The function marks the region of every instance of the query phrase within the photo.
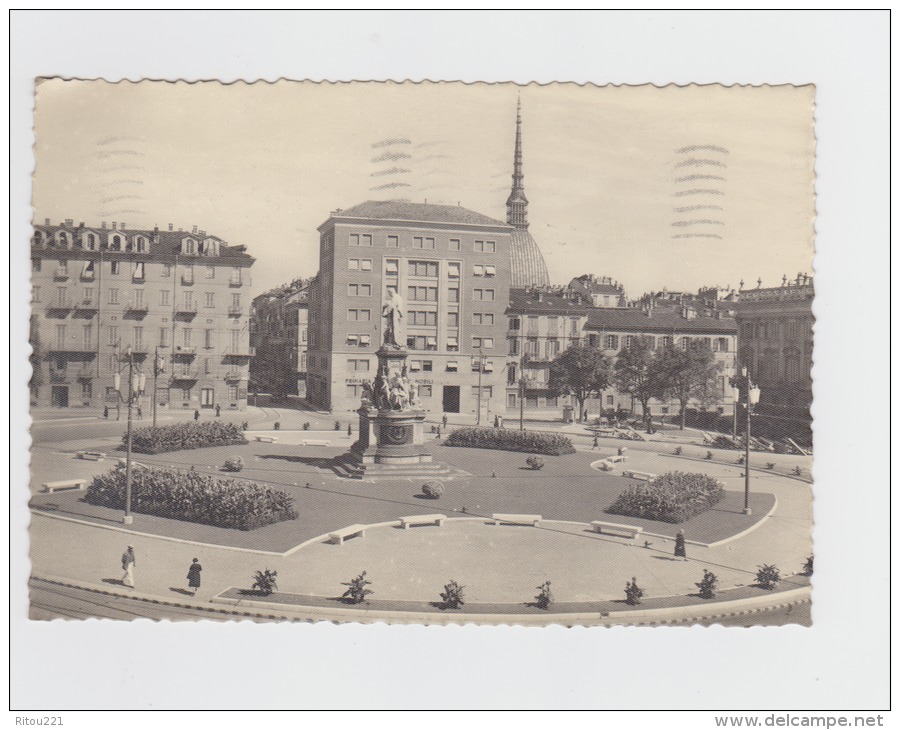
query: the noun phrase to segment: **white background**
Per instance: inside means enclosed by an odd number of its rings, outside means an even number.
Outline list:
[[[885,709],[888,705],[889,617],[889,407],[886,397],[889,330],[888,127],[889,15],[885,12],[528,12],[522,10],[481,12],[249,12],[14,12],[11,18],[11,481],[11,708],[34,717],[67,709],[538,708],[804,711]],[[815,580],[813,628],[608,629],[192,624],[27,622],[27,338],[33,78],[38,75],[105,79],[406,79],[621,83],[816,83],[817,209],[815,396]],[[645,714],[636,726],[715,727],[711,717],[682,725],[688,715]],[[179,726],[211,720],[194,715],[139,717],[138,722]],[[67,727],[105,726],[114,716],[70,717]],[[231,723],[254,722],[251,715],[232,716]]]

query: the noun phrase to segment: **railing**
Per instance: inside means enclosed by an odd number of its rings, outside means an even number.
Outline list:
[[[199,376],[199,369],[192,369],[173,372],[171,377],[172,381],[182,381],[197,380]]]
[[[49,310],[63,311],[64,310],[71,310],[73,307],[73,303],[68,300],[61,301],[57,300],[52,302],[48,303],[47,308]]]
[[[225,380],[232,381],[238,381],[246,378],[247,374],[240,371],[232,370],[227,372],[225,376]]]
[[[56,343],[56,346],[48,346],[48,351],[60,353],[74,353],[95,355],[96,353],[94,348],[84,345],[72,345],[64,343]]]
[[[149,304],[140,303],[128,302],[125,307],[125,311],[140,312],[147,313],[149,310]]]
[[[242,277],[232,277],[229,281],[229,287],[240,287],[249,282]]]
[[[227,357],[252,357],[256,355],[256,347],[248,347],[246,348],[230,348],[225,351],[224,356]]]
[[[93,368],[82,368],[77,371],[76,375],[77,379],[90,379],[92,378],[97,374]]]
[[[242,316],[243,312],[243,308],[239,306],[235,307],[233,306],[228,308],[228,315],[232,317],[238,317]]]
[[[75,308],[76,310],[87,311],[97,311],[99,307],[98,301],[90,299],[86,299],[76,303]]]
[[[81,271],[79,278],[83,281],[93,281],[95,277],[94,271]]]
[[[181,281],[182,285],[190,286],[194,284],[194,279],[193,275],[181,274]]]
[[[49,375],[49,379],[50,383],[67,383],[67,375],[66,371],[50,371]]]
[[[60,281],[63,280],[68,280],[69,276],[67,269],[62,267],[57,267],[54,272],[54,280]]]
[[[192,346],[176,346],[173,352],[173,357],[185,356],[194,357],[196,354],[196,347]]]
[[[180,305],[176,305],[175,310],[176,315],[196,315],[198,310],[197,305],[195,304],[182,304]]]

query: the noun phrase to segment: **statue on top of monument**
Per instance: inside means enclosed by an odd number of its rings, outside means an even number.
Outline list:
[[[389,301],[383,306],[382,315],[385,321],[384,337],[383,344],[386,346],[391,346],[399,348],[400,344],[397,340],[400,327],[400,322],[403,317],[403,303],[402,299],[396,290],[391,290]]]

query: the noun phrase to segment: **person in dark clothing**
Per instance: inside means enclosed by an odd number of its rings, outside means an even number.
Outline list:
[[[195,410],[194,415],[194,420],[197,421],[198,421],[200,417],[200,413],[199,410]]]
[[[216,417],[220,417],[220,414],[221,408],[219,404],[218,403],[215,407],[215,413]]]
[[[681,558],[686,561],[687,560],[686,553],[686,547],[684,531],[680,529],[675,540],[675,545],[674,554],[676,558]]]
[[[188,586],[194,596],[201,585],[201,574],[202,568],[197,558],[194,558],[187,574]]]

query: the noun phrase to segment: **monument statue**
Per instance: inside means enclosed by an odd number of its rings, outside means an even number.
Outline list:
[[[400,321],[403,317],[403,302],[401,296],[392,289],[389,300],[383,307],[382,315],[385,321],[384,337],[383,344],[386,346],[391,346],[399,348],[401,346],[397,339],[400,327]]]

